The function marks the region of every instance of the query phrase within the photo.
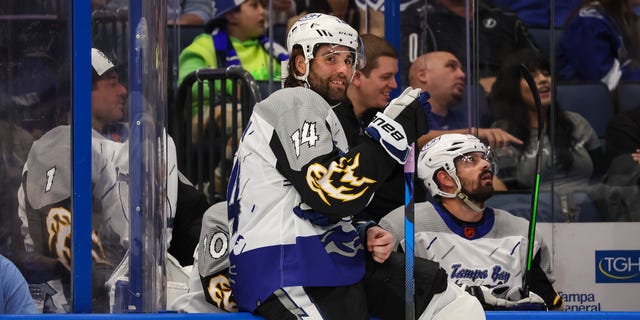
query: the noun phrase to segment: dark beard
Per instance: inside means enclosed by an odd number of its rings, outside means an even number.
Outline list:
[[[334,105],[341,102],[345,100],[346,96],[346,88],[348,87],[348,83],[345,81],[347,85],[344,90],[332,90],[330,86],[329,80],[325,80],[317,78],[311,74],[309,74],[308,79],[309,84],[311,89],[313,90],[325,99],[330,105]]]
[[[466,194],[470,200],[471,200],[476,203],[484,203],[494,194],[494,190],[493,186],[489,185],[484,185],[486,186],[481,186],[472,192],[470,192],[462,188],[462,192]]]
[[[469,199],[476,203],[484,203],[488,199],[494,194],[494,190],[493,185],[484,185],[480,184],[477,188],[471,191],[466,189],[465,187],[461,187],[461,191],[466,194]],[[488,172],[485,171],[480,174],[478,178],[480,182],[481,181],[480,177]]]

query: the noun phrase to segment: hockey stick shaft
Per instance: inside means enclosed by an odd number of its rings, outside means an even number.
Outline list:
[[[405,217],[404,221],[405,255],[405,320],[415,320],[415,305],[414,296],[415,290],[414,267],[414,184],[415,162],[415,142],[410,147],[409,154],[406,162],[404,166],[405,186],[405,198],[404,209]]]
[[[520,65],[521,73],[522,77],[525,79],[533,97],[537,111],[538,129],[537,150],[535,166],[534,189],[532,194],[531,207],[531,215],[529,223],[528,241],[526,265],[526,270],[523,276],[523,291],[527,297],[529,292],[528,273],[531,271],[534,252],[534,246],[536,230],[537,214],[540,184],[540,172],[542,165],[543,143],[542,143],[544,131],[544,119],[542,107],[538,90],[530,71],[524,65]]]

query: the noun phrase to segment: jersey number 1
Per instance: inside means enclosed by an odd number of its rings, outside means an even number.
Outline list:
[[[52,187],[53,181],[55,175],[56,167],[53,167],[46,172],[47,179],[45,187],[45,192],[49,192],[50,191]]]

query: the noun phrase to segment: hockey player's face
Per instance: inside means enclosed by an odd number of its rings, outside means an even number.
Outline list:
[[[479,203],[483,203],[492,196],[494,191],[493,184],[493,173],[491,169],[491,164],[486,154],[482,152],[471,152],[460,157],[455,161],[457,175],[460,181],[462,192],[466,194],[472,201]]]
[[[92,90],[92,124],[94,128],[99,131],[108,125],[123,119],[125,106],[124,104],[127,91],[119,81],[115,70],[107,73],[97,80],[95,86]]]
[[[346,96],[346,90],[353,73],[354,55],[352,51],[348,47],[338,46],[322,45],[317,51],[314,59],[311,60],[308,81],[310,87],[324,98],[329,104],[334,105],[344,100]]]

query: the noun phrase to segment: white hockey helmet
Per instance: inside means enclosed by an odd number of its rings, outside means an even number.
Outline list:
[[[287,39],[287,49],[290,55],[295,45],[299,45],[302,47],[307,65],[307,73],[299,80],[306,80],[308,73],[308,62],[314,58],[314,50],[318,44],[326,44],[344,46],[353,50],[354,56],[354,68],[361,69],[366,65],[366,58],[362,41],[356,30],[347,23],[337,17],[320,13],[309,13],[298,19],[290,29]]]
[[[444,169],[454,180],[457,186],[458,192],[461,190],[461,184],[456,172],[455,159],[468,153],[475,152],[482,152],[486,154],[488,151],[484,144],[475,136],[468,134],[463,134],[454,133],[450,134],[444,134],[435,138],[426,144],[422,149],[418,157],[417,171],[419,177],[433,196],[438,195],[444,197],[453,198],[459,195],[444,192],[440,190],[434,178],[435,173],[440,169]]]

